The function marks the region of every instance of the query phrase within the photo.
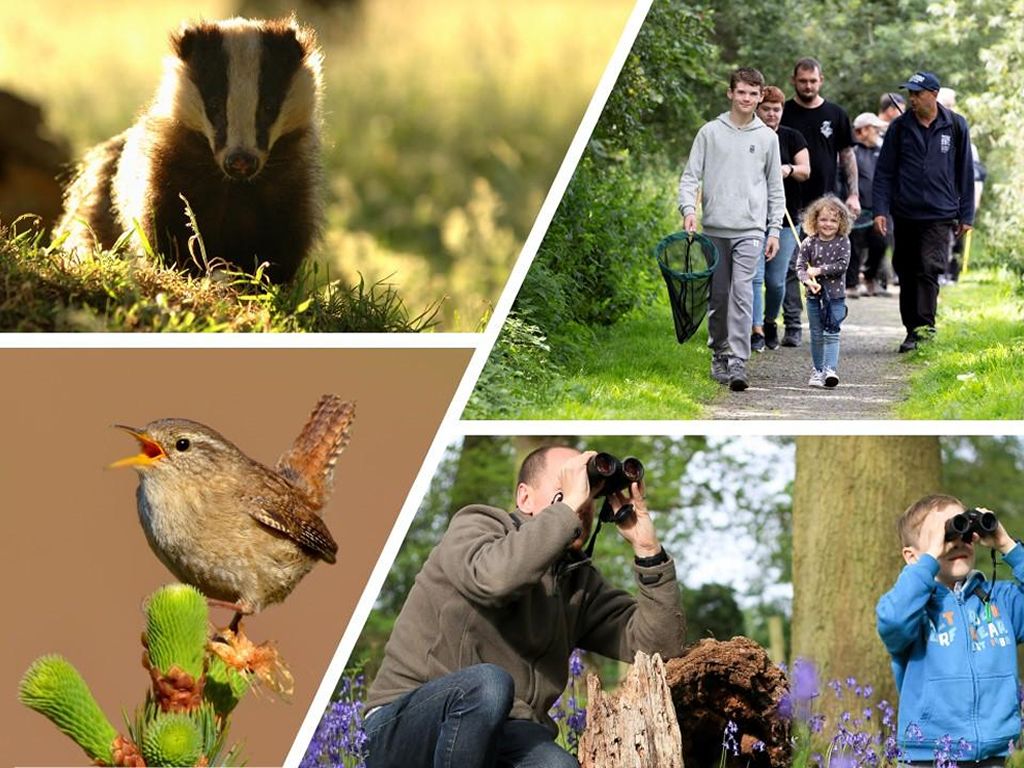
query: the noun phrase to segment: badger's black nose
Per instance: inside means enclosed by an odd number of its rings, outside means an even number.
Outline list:
[[[232,179],[243,180],[248,179],[255,175],[259,168],[259,160],[257,156],[252,153],[245,150],[235,150],[227,155],[224,161],[224,170]]]

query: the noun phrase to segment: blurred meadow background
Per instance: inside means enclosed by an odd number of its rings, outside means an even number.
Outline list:
[[[276,16],[292,12],[317,30],[325,55],[324,151],[328,182],[327,234],[315,257],[329,275],[351,284],[389,282],[413,315],[443,299],[435,330],[472,331],[480,329],[502,288],[632,8],[633,0],[529,0],[511,5],[495,0],[449,0],[444,3],[368,0],[300,6],[271,2],[180,2],[164,0],[142,4],[40,0],[30,12],[11,1],[0,6],[0,87],[41,104],[48,129],[68,142],[72,157],[128,127],[156,90],[169,32],[183,21],[243,15]]]

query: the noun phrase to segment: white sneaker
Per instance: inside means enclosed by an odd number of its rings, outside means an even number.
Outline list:
[[[825,386],[825,372],[817,369],[812,368],[812,372],[808,382],[808,386],[822,388]]]
[[[839,378],[836,371],[831,368],[825,368],[822,374],[823,380],[823,386],[827,388],[835,388],[839,383]]]

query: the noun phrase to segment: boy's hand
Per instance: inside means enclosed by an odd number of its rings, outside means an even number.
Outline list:
[[[945,532],[945,526],[946,520],[937,515],[929,514],[922,523],[919,535],[920,552],[932,555],[937,561],[946,549]]]
[[[687,233],[692,234],[696,231],[697,224],[696,223],[696,215],[692,213],[684,215],[684,228]]]
[[[1016,545],[1016,541],[1011,537],[1007,533],[1001,522],[997,524],[997,529],[992,535],[980,538],[979,543],[987,547],[998,549],[1001,554],[1005,555]],[[991,512],[991,510],[979,507],[978,510],[982,512]]]

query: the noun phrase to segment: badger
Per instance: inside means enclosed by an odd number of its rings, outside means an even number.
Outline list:
[[[81,256],[98,248],[109,249],[128,231],[138,249],[143,247],[140,231],[151,247],[178,266],[198,275],[208,269],[201,256],[250,273],[266,261],[266,276],[277,283],[290,280],[320,234],[322,213],[319,126],[322,100],[321,55],[314,33],[292,19],[272,21],[237,19],[186,25],[171,36],[171,49],[156,96],[132,127],[88,152],[65,194],[65,215],[55,231],[67,251]],[[187,210],[193,212],[201,249]]]

